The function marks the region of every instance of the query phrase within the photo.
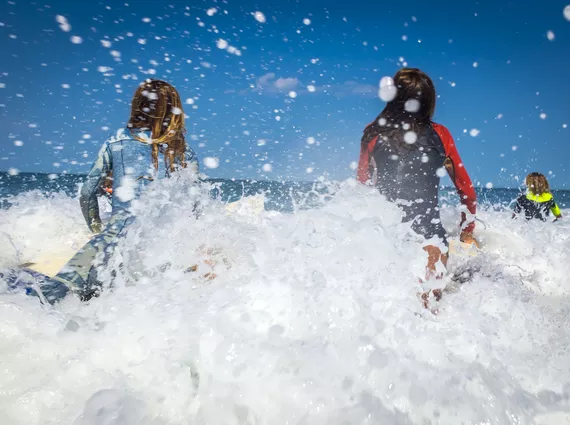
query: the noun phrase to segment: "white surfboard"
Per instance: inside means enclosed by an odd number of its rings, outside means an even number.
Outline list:
[[[55,276],[63,267],[77,252],[77,245],[75,244],[72,246],[65,245],[57,248],[57,250],[45,251],[41,253],[31,261],[20,265],[20,266],[40,273],[50,277]],[[89,239],[84,241],[87,243]]]
[[[40,253],[37,257],[26,263],[19,266],[32,270],[50,277],[55,276],[71,258],[75,255],[77,251],[75,247],[66,245],[57,248],[57,250],[48,251]],[[263,195],[254,195],[256,196],[245,197],[235,202],[229,203],[224,207],[228,215],[235,214],[250,216],[258,216],[264,209],[264,199]],[[87,243],[89,239],[84,242]]]
[[[449,242],[449,252],[450,256],[474,257],[480,254],[480,249],[476,245],[464,243],[457,239],[451,239]]]
[[[236,214],[250,216],[256,216],[262,213],[265,209],[264,202],[264,195],[255,195],[242,198],[240,200],[230,203],[225,206],[226,213],[227,215]]]

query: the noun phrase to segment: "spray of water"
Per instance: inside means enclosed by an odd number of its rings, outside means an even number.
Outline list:
[[[70,297],[53,309],[42,309],[36,299],[8,292],[0,293],[0,356],[3,372],[0,376],[0,410],[8,424],[65,423],[80,425],[181,424],[195,423],[224,424],[526,424],[567,423],[570,407],[569,296],[570,225],[512,221],[508,212],[481,211],[488,229],[478,228],[486,252],[472,259],[452,259],[450,268],[465,275],[464,284],[455,283],[444,297],[437,317],[422,308],[416,294],[421,288],[417,278],[425,263],[425,254],[409,226],[401,223],[399,210],[374,191],[350,181],[333,185],[319,207],[296,209],[295,213],[228,214],[223,205],[183,178],[157,182],[132,208],[137,218],[102,273],[109,290],[86,305]],[[77,201],[63,195],[40,200],[33,194],[21,194],[15,207],[0,212],[24,258],[50,246],[49,237],[82,240],[85,225],[70,204]],[[448,229],[456,228],[457,209],[443,209],[443,221]],[[198,219],[190,211],[199,200],[201,215]],[[12,265],[12,257],[5,255],[1,266]],[[29,228],[44,228],[41,236]]]

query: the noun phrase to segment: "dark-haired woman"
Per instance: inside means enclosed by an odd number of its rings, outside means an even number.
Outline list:
[[[132,200],[138,198],[143,189],[150,181],[167,177],[180,168],[192,167],[198,172],[198,164],[194,153],[186,144],[184,137],[184,114],[179,94],[173,86],[163,81],[149,79],[140,84],[133,97],[131,108],[131,115],[126,128],[121,130],[114,136],[107,140],[99,152],[82,188],[80,196],[81,209],[91,231],[98,234],[85,245],[64,267],[55,277],[46,280],[39,286],[44,297],[51,303],[63,298],[70,290],[83,300],[91,298],[100,288],[95,260],[99,252],[108,256],[117,237],[134,218],[127,212]],[[112,214],[107,226],[103,227],[99,214],[98,195],[102,186],[111,176],[115,187],[112,193]]]
[[[442,125],[434,123],[432,119],[435,110],[436,94],[433,82],[426,74],[418,69],[405,68],[398,71],[392,80],[383,89],[388,101],[384,109],[374,122],[366,126],[361,142],[360,158],[357,175],[360,182],[374,185],[390,201],[395,202],[403,209],[403,222],[410,222],[413,230],[427,240],[424,249],[428,252],[427,278],[433,276],[439,261],[446,265],[447,257],[438,246],[447,245],[446,232],[441,222],[438,204],[438,192],[442,171],[446,170],[455,186],[462,203],[473,216],[476,212],[476,194],[468,174],[460,157],[450,132]],[[461,212],[461,242],[478,244],[473,235],[474,220],[467,221],[466,212]]]

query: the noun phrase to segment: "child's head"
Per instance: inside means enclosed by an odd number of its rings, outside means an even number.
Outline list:
[[[151,142],[153,146],[152,156],[154,167],[158,169],[158,144],[165,144],[169,147],[165,153],[165,160],[168,168],[174,171],[174,159],[178,158],[184,166],[184,154],[186,147],[183,134],[185,130],[184,121],[184,113],[179,94],[173,86],[166,82],[159,80],[148,79],[139,85],[132,99],[131,115],[127,126],[131,129],[151,131]]]
[[[394,75],[394,84],[398,90],[396,96],[392,101],[399,107],[404,107],[405,110],[421,120],[430,121],[435,111],[436,95],[434,84],[428,75],[422,71],[416,68],[402,68]],[[419,106],[414,108],[414,105],[406,104],[409,100],[418,100]]]
[[[535,195],[541,195],[544,193],[549,193],[550,191],[549,184],[545,176],[541,173],[533,172],[528,175],[525,180],[525,183],[527,187],[528,191]]]

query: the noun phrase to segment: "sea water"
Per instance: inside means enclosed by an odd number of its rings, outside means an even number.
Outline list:
[[[400,219],[400,211],[376,192],[352,180],[301,184],[217,181],[194,186],[188,176],[155,182],[132,208],[137,217],[101,275],[108,290],[87,304],[70,297],[54,307],[41,306],[36,299],[0,288],[0,415],[2,424],[75,424],[79,425],[174,424],[421,424],[570,424],[570,283],[570,226],[567,220],[545,223],[511,219],[508,203],[517,196],[517,191],[481,191],[476,234],[484,249],[476,258],[450,258],[450,271],[466,274],[462,284],[452,281],[434,316],[422,307],[417,295],[423,289],[419,281],[426,259],[419,240]],[[35,177],[37,183],[20,190],[0,184],[5,199],[0,214],[0,267],[10,267],[63,245],[79,247],[89,236],[78,205],[76,177]],[[262,192],[268,210],[256,215],[226,212],[224,202]],[[456,237],[460,213],[451,194],[442,191],[442,219],[450,234]],[[566,216],[567,193],[555,193]],[[190,214],[195,201],[200,201],[201,217]]]

